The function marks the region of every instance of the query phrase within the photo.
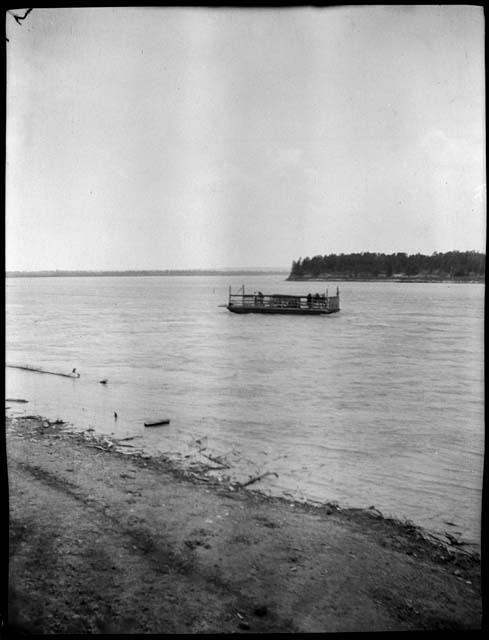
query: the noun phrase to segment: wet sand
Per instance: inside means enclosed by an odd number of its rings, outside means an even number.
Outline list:
[[[309,505],[260,495],[259,480],[246,488],[209,475],[205,469],[182,470],[166,459],[124,454],[108,441],[89,434],[70,434],[61,425],[35,418],[6,418],[10,513],[9,630],[30,633],[223,633],[380,631],[452,629],[480,629],[482,618],[480,557],[463,546],[441,543],[410,523],[387,519],[374,509],[342,509],[337,504]]]

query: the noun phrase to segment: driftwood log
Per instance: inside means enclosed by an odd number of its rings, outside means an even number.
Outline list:
[[[250,479],[246,482],[244,483],[240,483],[240,487],[245,487],[250,485],[261,480],[262,479],[267,476],[272,475],[276,476],[278,479],[279,475],[275,472],[266,472],[262,474],[261,474]]]

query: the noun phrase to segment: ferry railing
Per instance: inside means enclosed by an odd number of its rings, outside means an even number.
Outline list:
[[[246,294],[244,290],[240,293],[232,293],[229,290],[229,304],[241,307],[265,307],[282,308],[311,309],[324,309],[328,311],[339,310],[339,290],[336,296],[330,296],[323,294],[317,294],[305,296],[296,296],[284,294],[265,295],[260,293]]]

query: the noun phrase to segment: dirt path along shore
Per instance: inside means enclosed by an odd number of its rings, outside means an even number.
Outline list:
[[[7,419],[7,449],[10,507],[9,624],[31,633],[181,633],[384,631],[423,629],[479,629],[481,624],[480,565],[476,557],[430,544],[406,528],[365,512],[308,507],[185,476],[161,462],[109,452],[35,419]]]

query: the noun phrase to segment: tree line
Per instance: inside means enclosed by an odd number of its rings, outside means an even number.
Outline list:
[[[421,276],[437,278],[481,278],[485,276],[485,254],[473,251],[450,251],[443,253],[435,252],[431,255],[398,253],[387,254],[365,252],[361,253],[318,255],[311,258],[307,257],[293,261],[289,279],[300,278],[316,278],[332,276],[340,276],[348,278],[389,278],[397,276]]]

